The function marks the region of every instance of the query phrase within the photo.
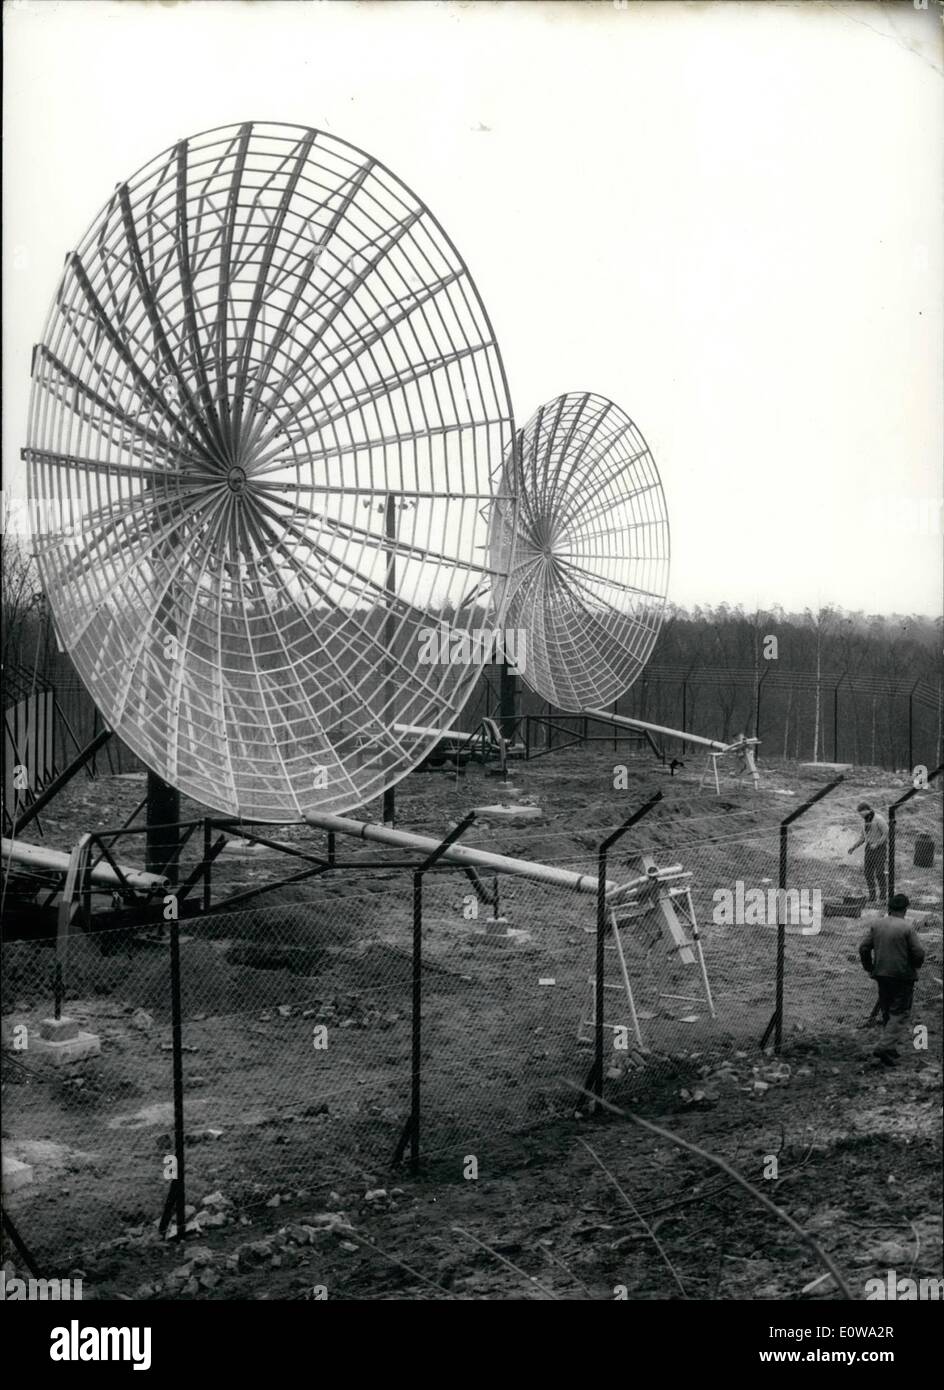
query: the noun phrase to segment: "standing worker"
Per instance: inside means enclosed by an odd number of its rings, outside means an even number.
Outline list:
[[[870,904],[876,902],[876,880],[883,907],[887,900],[886,858],[888,834],[888,824],[884,817],[876,813],[868,803],[862,802],[856,808],[863,820],[863,831],[847,853],[852,854],[860,845],[865,844],[864,869]]]
[[[875,1058],[893,1066],[898,1061],[898,1048],[907,1029],[917,974],[925,958],[925,952],[914,928],[905,919],[909,901],[903,893],[895,893],[891,899],[889,915],[875,918],[860,942],[859,953],[864,969],[876,980],[884,1033],[874,1050]]]

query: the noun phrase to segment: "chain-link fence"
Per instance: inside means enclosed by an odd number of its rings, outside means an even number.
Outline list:
[[[186,1197],[194,1231],[218,1224],[223,1213],[201,1199],[221,1191],[240,1208],[310,1186],[388,1166],[409,1109],[412,962],[408,896],[392,894],[339,892],[330,883],[311,901],[191,919],[179,925],[181,1031]],[[71,1065],[43,1044],[43,1020],[52,1014],[55,942],[15,942],[4,948],[4,997],[6,1058],[5,1155],[38,1171],[18,1200],[28,1208],[56,1197],[57,1222],[49,1237],[76,1248],[92,1228],[101,1239],[159,1218],[177,1169],[173,1082],[172,976],[168,926],[145,937],[126,932],[74,936],[69,944],[63,1013],[100,1044],[98,1053]],[[451,973],[431,968],[423,984],[429,1007],[455,984]],[[67,1213],[77,1211],[79,1226],[70,1230]]]
[[[446,862],[423,874],[419,924],[413,873],[375,866],[327,873],[316,881],[277,890],[279,902],[187,918],[179,923],[182,1135],[175,1126],[170,926],[75,935],[69,944],[63,1013],[99,1040],[99,1052],[73,1064],[57,1065],[42,1041],[42,1024],[54,1012],[54,942],[9,942],[4,950],[5,1155],[30,1168],[34,1179],[7,1198],[10,1211],[41,1259],[103,1241],[144,1239],[165,1209],[182,1138],[188,1223],[194,1234],[239,1219],[237,1214],[357,1179],[368,1189],[388,1183],[394,1154],[409,1155],[415,1079],[419,1148],[426,1171],[460,1173],[470,1159],[486,1164],[504,1136],[573,1117],[594,1064],[597,897],[515,877],[470,877]],[[784,910],[783,1035],[853,1028],[867,1020],[874,991],[857,958],[865,893],[861,849],[849,856],[862,790],[842,784],[790,826],[786,849],[787,905],[777,894],[782,863],[780,826],[758,822],[749,802],[704,801],[695,814],[646,817],[608,851],[607,878],[638,883],[615,910],[617,942],[606,913],[604,1089],[616,1101],[645,1101],[650,1087],[687,1080],[734,1053],[754,1058],[776,1008],[779,916]],[[898,883],[929,915],[928,956],[939,963],[940,792],[931,790],[899,809]],[[542,826],[516,836],[515,852],[595,878],[597,845],[616,827],[587,823],[585,856],[573,858],[573,833]],[[785,813],[803,799],[784,787]],[[420,925],[421,970],[416,978],[414,946]],[[477,843],[489,843],[488,824],[475,826]],[[660,870],[657,891],[642,881]]]
[[[580,1012],[585,1006],[595,904],[593,895],[570,893],[523,879],[503,880],[498,920],[490,906],[479,903],[468,882],[452,873],[429,879],[424,888],[424,960],[457,974],[455,989],[423,1004],[423,1152],[458,1171],[468,1155],[485,1160],[498,1136],[573,1112],[587,1071],[587,1060],[577,1042]],[[559,866],[587,873],[587,864]]]
[[[165,1154],[172,1151],[173,1110],[171,1081],[170,986],[166,946],[131,954],[127,932],[74,936],[69,947],[69,989],[64,1014],[78,1026],[79,1038],[48,1042],[43,1023],[54,1014],[55,940],[5,942],[2,960],[4,1059],[4,1178],[6,1206],[41,1260],[57,1263],[67,1253],[143,1231],[161,1214],[167,1188],[163,1175]]]
[[[942,846],[942,823],[944,819],[944,777],[939,776],[927,786],[915,788],[915,795],[896,808],[895,815],[895,868],[894,881],[896,890],[905,893],[916,910],[940,912],[942,901],[941,878]]]

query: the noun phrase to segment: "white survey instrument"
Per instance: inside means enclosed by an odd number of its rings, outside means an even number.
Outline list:
[[[661,869],[650,855],[643,854],[639,862],[645,873],[632,879],[608,896],[604,952],[617,958],[619,982],[604,980],[603,989],[620,992],[626,1000],[628,1022],[618,1020],[604,1024],[610,1031],[631,1031],[638,1049],[645,1049],[633,976],[641,968],[650,979],[652,995],[658,1011],[682,1002],[683,1006],[705,1004],[711,1019],[716,1015],[691,893],[691,873],[674,864]],[[663,991],[652,957],[660,955],[674,965],[697,966],[703,995],[680,994]],[[591,1042],[596,1018],[596,974],[587,975],[589,992],[578,1027],[578,1041]],[[595,932],[596,927],[586,927],[587,932]]]

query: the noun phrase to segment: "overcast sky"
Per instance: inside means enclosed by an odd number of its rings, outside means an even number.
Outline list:
[[[662,474],[672,524],[672,599],[679,603],[810,606],[832,603],[870,612],[941,612],[943,144],[942,27],[935,0],[923,11],[910,4],[645,3],[469,4],[98,3],[94,0],[12,0],[5,5],[4,454],[6,490],[22,493],[29,363],[64,261],[116,184],[179,137],[244,119],[299,122],[339,135],[384,161],[434,210],[468,262],[498,334],[519,424],[542,402],[565,391],[591,390],[614,399],[644,431]]]

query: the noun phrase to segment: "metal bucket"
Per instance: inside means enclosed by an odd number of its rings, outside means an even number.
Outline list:
[[[933,867],[935,855],[934,838],[927,832],[921,832],[916,836],[913,861],[915,867],[928,868]]]

